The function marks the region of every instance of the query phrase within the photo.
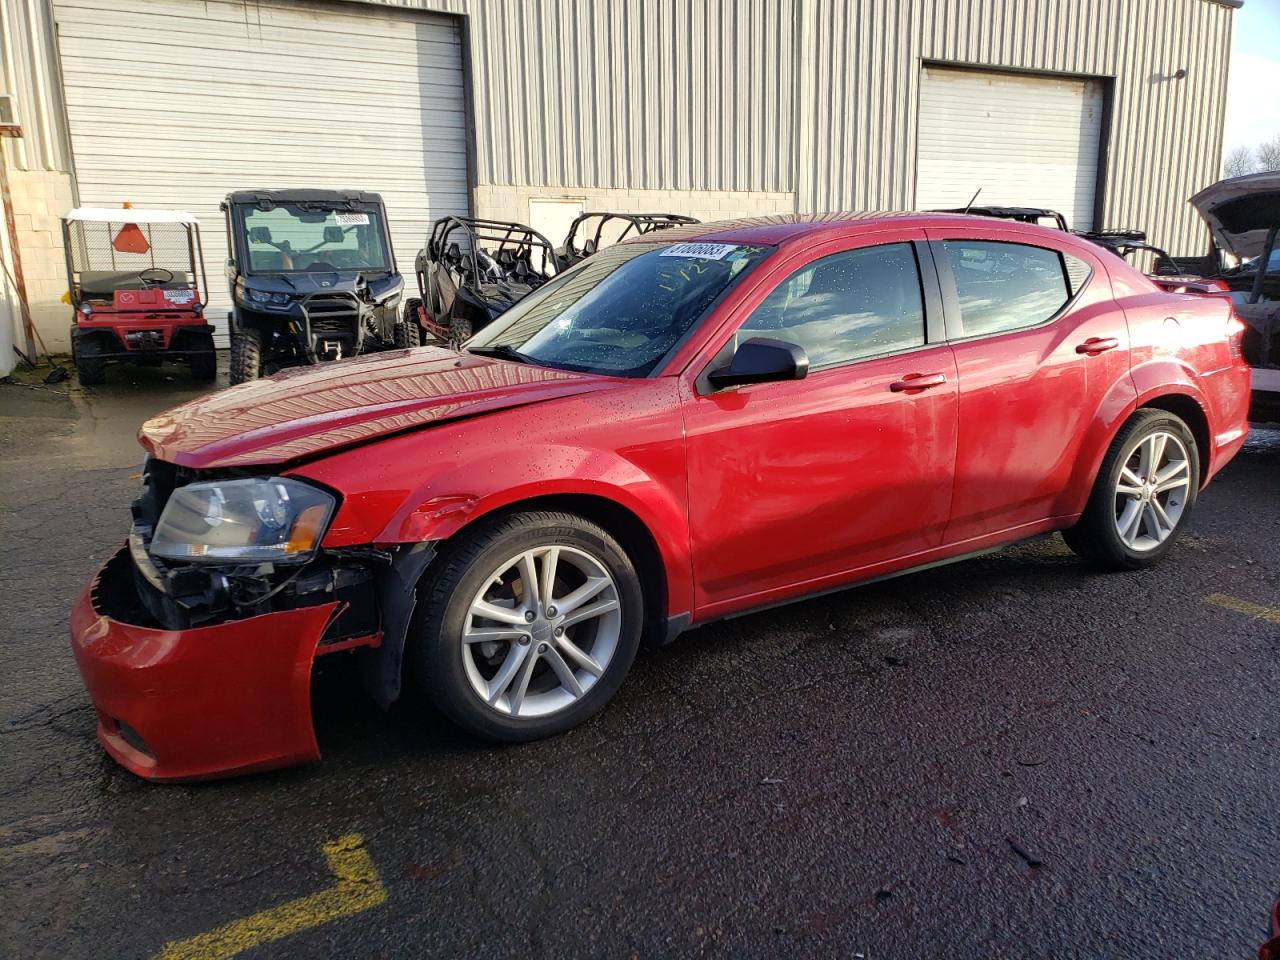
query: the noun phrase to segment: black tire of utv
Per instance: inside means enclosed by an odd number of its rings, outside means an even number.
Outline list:
[[[97,339],[93,337],[79,339],[75,344],[74,357],[78,381],[83,386],[91,386],[102,385],[105,381],[106,360],[101,355],[101,345]]]
[[[473,335],[474,329],[471,319],[464,316],[452,316],[449,322],[449,341],[452,346],[457,347],[467,340]]]
[[[421,306],[421,300],[414,298],[407,301],[404,306],[401,318],[396,324],[394,330],[394,345],[398,348],[411,348],[420,346],[422,342],[421,329],[418,320],[418,310]]]
[[[192,380],[208,382],[216,379],[217,371],[217,361],[212,334],[200,337],[198,349],[202,351],[190,357],[189,364]]]
[[[607,531],[582,517],[562,512],[538,511],[511,515],[479,526],[474,532],[463,534],[458,542],[449,542],[418,585],[418,600],[408,636],[410,650],[407,656],[419,684],[435,706],[462,729],[480,738],[497,742],[523,742],[561,734],[597,714],[617,691],[632,665],[641,637],[644,605],[641,585],[630,557]],[[493,568],[508,558],[530,548],[554,544],[575,546],[587,551],[606,565],[613,577],[621,603],[621,631],[616,650],[604,673],[582,698],[564,710],[543,718],[514,720],[482,703],[472,690],[463,666],[461,636],[469,605]]]
[[[1197,442],[1183,419],[1163,410],[1144,408],[1137,411],[1117,434],[1103,459],[1084,513],[1074,526],[1063,531],[1063,536],[1069,548],[1083,559],[1100,568],[1112,570],[1133,570],[1155,565],[1170,551],[1195,507],[1200,483],[1200,467]],[[1186,504],[1172,532],[1160,545],[1150,551],[1138,552],[1131,549],[1120,538],[1115,519],[1115,486],[1122,467],[1142,440],[1157,430],[1175,434],[1181,439],[1188,453],[1191,482]]]
[[[260,331],[252,328],[232,330],[230,337],[230,384],[235,385],[258,379],[262,372],[261,356],[262,352],[262,336]]]

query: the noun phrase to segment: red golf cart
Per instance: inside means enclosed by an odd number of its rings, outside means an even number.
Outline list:
[[[74,360],[80,382],[88,386],[104,383],[107,360],[132,360],[153,365],[166,360],[188,363],[194,380],[214,380],[217,370],[212,326],[204,318],[207,288],[198,223],[193,215],[184,211],[124,209],[75,208],[62,217],[70,302],[74,310],[71,333]]]

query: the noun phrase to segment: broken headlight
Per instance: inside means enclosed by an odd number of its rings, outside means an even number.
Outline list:
[[[336,498],[322,489],[294,480],[279,478],[253,478],[195,483],[174,490],[158,521],[149,549],[153,555],[171,560],[210,561],[278,561],[305,560],[313,554],[336,507]]]

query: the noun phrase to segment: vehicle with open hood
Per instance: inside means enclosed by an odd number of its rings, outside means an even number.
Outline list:
[[[97,713],[99,741],[120,764],[151,780],[218,776],[317,759],[308,692],[316,659],[345,664],[384,707],[416,682],[452,722],[482,738],[517,742],[564,732],[602,709],[623,682],[642,640],[660,645],[692,626],[985,551],[1059,529],[1073,550],[1104,569],[1150,568],[1171,550],[1205,486],[1246,440],[1249,373],[1225,299],[1170,295],[1123,261],[1071,234],[1020,223],[940,214],[827,214],[681,226],[625,240],[552,277],[454,350],[426,347],[285,372],[192,401],[146,421],[139,435],[147,459],[127,541],[76,600],[69,621],[74,653]]]

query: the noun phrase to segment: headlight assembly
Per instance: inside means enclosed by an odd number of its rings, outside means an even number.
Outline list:
[[[299,481],[280,478],[250,478],[196,483],[176,489],[170,497],[159,519],[150,547],[151,554],[165,559],[198,561],[304,561],[314,554],[336,506],[336,499],[326,491]]]

